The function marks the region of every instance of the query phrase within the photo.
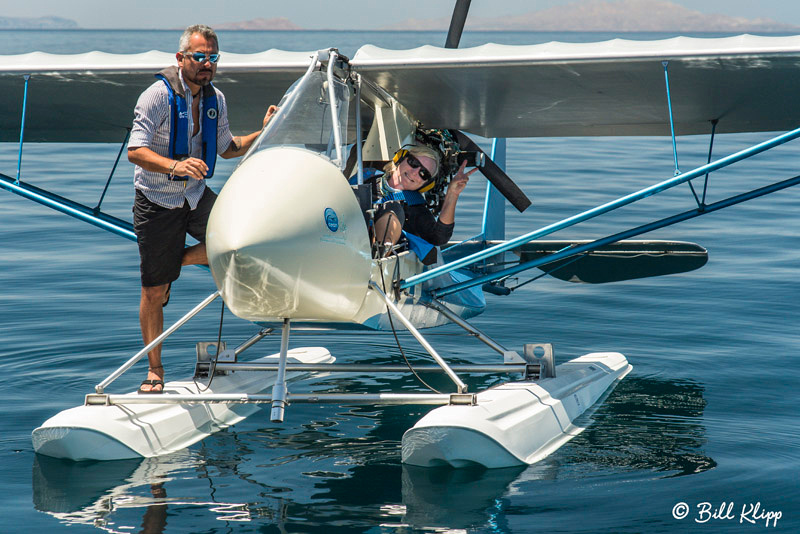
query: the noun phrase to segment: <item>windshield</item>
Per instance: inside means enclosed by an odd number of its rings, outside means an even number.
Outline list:
[[[333,77],[335,106],[337,113],[336,123],[332,125],[331,98],[327,77],[324,72],[315,71],[308,74],[293,84],[281,100],[278,111],[273,117],[244,159],[261,150],[278,146],[300,147],[322,154],[340,167],[344,168],[344,161],[339,161],[339,155],[344,153],[344,146],[339,145],[337,153],[337,135],[342,144],[347,143],[349,105],[353,95],[352,88],[337,78]]]

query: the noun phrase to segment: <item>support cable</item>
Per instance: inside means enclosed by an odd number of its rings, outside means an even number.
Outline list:
[[[712,129],[707,160],[707,164],[711,162],[712,156],[713,146],[715,135],[716,128],[718,123],[718,118],[711,121],[712,125]],[[709,173],[706,173],[702,199],[701,208],[705,208],[705,203],[707,191],[709,177]]]
[[[27,101],[29,81],[31,76],[30,74],[24,74],[24,85],[23,100],[20,133],[19,152],[16,179],[16,185],[19,185],[20,181],[21,169],[22,154],[24,135],[24,130],[26,115]]]
[[[391,311],[387,302],[386,306],[387,316],[389,320],[391,330],[400,353],[410,371],[422,385],[437,394],[444,394],[429,384],[419,375],[410,362],[405,353],[401,344],[394,325]],[[382,268],[379,267],[379,271],[381,275],[381,280],[384,291],[386,294],[386,286]],[[396,257],[394,261],[399,262],[399,258]],[[384,235],[384,239],[386,235],[386,231]]]
[[[706,205],[705,201],[706,199],[710,172],[705,174],[702,199],[699,198],[691,181],[688,182],[691,190],[699,209],[702,211]],[[719,119],[715,119],[711,121],[712,123],[712,129],[707,160],[707,164],[711,162],[716,126]]]
[[[197,381],[195,376],[194,382],[198,392],[202,393],[206,391],[210,388],[214,378],[220,352],[222,330],[225,305],[224,300],[222,300],[221,310],[219,322],[218,336],[216,346],[216,353],[209,369],[209,375],[208,384],[203,388]]]
[[[132,127],[126,127],[126,134],[119,151],[102,193],[99,200],[97,205],[93,208],[94,214],[99,213],[102,202],[103,201],[107,191],[124,149],[127,144],[131,131]]]
[[[681,173],[679,169],[676,140],[671,100],[669,79],[668,72],[668,61],[662,61],[662,65],[664,70],[668,108],[671,132],[674,159],[675,165],[674,176],[678,176]]]

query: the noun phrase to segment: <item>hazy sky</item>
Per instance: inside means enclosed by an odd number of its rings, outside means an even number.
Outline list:
[[[376,29],[389,25],[393,19],[450,17],[455,0],[406,0],[399,2],[384,0],[340,0],[333,2],[318,0],[238,0],[234,2],[199,0],[187,2],[170,2],[162,0],[111,1],[107,0],[30,0],[22,2],[2,1],[3,7],[0,16],[17,17],[37,17],[50,15],[73,19],[83,28],[131,28],[154,29],[181,28],[194,23],[214,24],[262,18],[286,17],[298,26],[308,29]],[[800,26],[800,3],[796,0],[670,0],[670,1],[707,14],[715,13],[744,18],[768,18],[784,23]],[[493,16],[521,14],[575,2],[574,0],[472,0],[470,16]]]

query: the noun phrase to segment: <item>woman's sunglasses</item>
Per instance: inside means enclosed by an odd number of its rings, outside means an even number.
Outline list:
[[[200,63],[204,63],[208,61],[213,64],[217,63],[221,55],[217,53],[208,55],[200,52],[190,54],[186,53],[183,54],[184,57],[190,57],[194,61]]]
[[[418,169],[419,175],[422,180],[427,182],[433,178],[431,174],[417,158],[412,154],[408,153],[405,158],[409,166],[413,169]]]

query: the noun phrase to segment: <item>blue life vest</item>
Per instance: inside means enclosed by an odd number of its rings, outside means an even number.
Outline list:
[[[400,201],[410,206],[424,204],[426,203],[424,195],[418,191],[402,190],[392,190],[385,194],[380,198],[375,201],[375,204],[380,204],[391,201]],[[363,171],[364,181],[377,180],[381,180],[384,173],[379,170],[371,168],[365,168]],[[356,177],[352,177],[351,182],[352,184]]]
[[[409,233],[404,230],[403,229],[402,234],[407,240],[409,250],[415,254],[423,264],[428,265],[436,262],[435,246],[423,238],[414,234]],[[430,252],[434,252],[433,256]]]
[[[171,112],[171,125],[169,149],[169,157],[176,160],[180,160],[188,158],[190,154],[189,125],[189,113],[186,96],[176,66],[171,66],[154,75],[164,82],[168,90],[169,103]],[[201,130],[202,138],[202,158],[208,167],[207,179],[213,176],[217,154],[218,103],[215,89],[212,84],[202,87],[203,111]],[[184,181],[189,179],[185,176],[181,177],[175,176],[171,180]]]
[[[391,201],[401,201],[410,206],[424,204],[426,203],[424,196],[420,193],[416,191],[411,191],[401,190],[387,193],[380,199],[376,202],[379,204]]]

